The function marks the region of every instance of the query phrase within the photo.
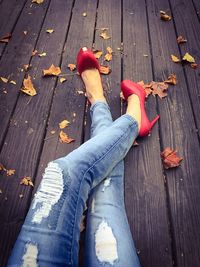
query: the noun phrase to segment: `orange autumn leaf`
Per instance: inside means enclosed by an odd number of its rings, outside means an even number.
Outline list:
[[[177,43],[180,44],[188,42],[187,41],[184,37],[180,35],[180,36],[177,37]]]
[[[8,176],[10,176],[14,174],[15,172],[15,170],[13,169],[9,169],[11,170],[6,170],[7,177]]]
[[[60,67],[57,67],[52,64],[49,68],[50,69],[43,70],[43,76],[58,76],[61,72],[61,71]]]
[[[182,158],[177,155],[177,151],[172,149],[168,147],[167,148],[166,147],[162,153],[161,152],[161,157],[163,161],[164,168],[167,169],[176,167],[180,165],[180,162],[184,159]]]
[[[74,139],[69,137],[65,132],[61,131],[59,135],[60,138],[60,142],[63,143],[67,143],[68,144],[76,140]]]
[[[108,67],[110,66],[106,66],[100,65],[100,73],[106,75],[108,75],[111,71],[112,70]]]
[[[167,96],[166,90],[168,89],[168,84],[167,84],[164,82],[156,82],[153,81],[150,83],[151,87],[150,87],[152,90],[152,94],[155,95],[153,96],[158,95],[161,99]]]
[[[112,54],[108,53],[105,55],[105,60],[107,61],[111,61],[112,59]]]
[[[60,130],[61,129],[63,129],[69,125],[71,123],[67,120],[63,120],[63,121],[59,123]]]
[[[170,74],[167,79],[168,80],[163,81],[166,83],[173,84],[171,85],[176,85],[177,83],[177,76],[174,74]]]
[[[195,69],[198,68],[198,64],[194,63],[192,63],[190,64],[191,68]]]
[[[171,57],[172,61],[176,63],[180,62],[180,59],[176,56],[172,54]]]
[[[95,58],[99,59],[103,53],[101,50],[97,50],[93,51],[93,53],[95,57]]]
[[[4,36],[0,38],[0,42],[4,43],[8,43],[12,35],[10,34],[12,33],[9,33]]]
[[[72,71],[76,69],[76,65],[71,63],[69,65],[68,63],[68,68]]]
[[[172,17],[168,15],[165,11],[160,11],[160,18],[165,21],[169,21],[173,18]]]
[[[22,184],[28,186],[29,185],[33,187],[34,185],[30,177],[24,176],[26,177],[22,178],[22,180],[20,182],[21,186]]]
[[[22,92],[28,95],[33,96],[37,94],[35,89],[32,83],[30,75],[29,74],[27,79],[25,78],[23,82],[23,87],[21,89]]]
[[[102,33],[100,34],[100,38],[101,37],[105,40],[107,40],[111,38],[108,34],[107,29],[103,29]]]

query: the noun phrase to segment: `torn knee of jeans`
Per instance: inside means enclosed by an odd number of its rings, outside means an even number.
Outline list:
[[[38,266],[37,263],[38,250],[37,245],[29,243],[27,244],[26,244],[25,248],[25,252],[22,258],[23,262],[22,267],[36,267]]]
[[[104,219],[99,225],[97,230],[95,234],[95,247],[96,255],[99,261],[102,262],[112,264],[118,259],[117,242],[112,230],[112,229]]]
[[[50,212],[52,208],[59,200],[63,192],[64,186],[63,175],[62,170],[57,163],[51,162],[50,162],[45,170],[45,172],[39,188],[35,195],[35,197],[33,201],[32,208],[34,210],[32,220],[33,223],[41,223],[42,219],[48,217]]]
[[[108,178],[104,180],[103,187],[102,191],[104,192],[106,187],[108,187],[109,186],[111,182],[111,178]]]

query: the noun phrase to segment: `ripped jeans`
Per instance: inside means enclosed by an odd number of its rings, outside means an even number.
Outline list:
[[[81,218],[85,208],[87,200],[89,197],[86,230],[84,267],[91,267],[109,266],[120,267],[139,267],[140,265],[132,238],[126,215],[124,203],[124,184],[123,180],[124,172],[124,166],[123,159],[131,147],[138,133],[138,126],[136,121],[130,116],[126,114],[122,116],[113,122],[108,105],[106,103],[98,101],[93,104],[90,109],[92,118],[91,133],[92,138],[66,156],[49,163],[46,169],[42,180],[33,200],[9,260],[8,266],[38,267],[50,267],[55,266],[78,267],[78,260],[80,229]]]

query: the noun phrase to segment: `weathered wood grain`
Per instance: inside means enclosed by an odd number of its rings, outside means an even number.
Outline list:
[[[140,146],[132,148],[125,160],[125,175],[126,203],[128,216],[141,263],[142,266],[150,266],[154,267],[165,266],[173,266],[171,251],[170,236],[168,222],[166,196],[160,154],[160,148],[158,125],[158,122],[153,129],[151,135],[143,139],[138,140]],[[149,44],[148,23],[148,18],[146,14],[145,1],[123,1],[123,40],[124,46],[123,69],[123,78],[132,80],[136,82],[142,80],[149,82],[153,79],[152,75],[151,58],[151,52]],[[151,95],[147,101],[147,110],[150,118],[154,117],[157,113],[156,106],[156,101]]]
[[[178,83],[175,87],[171,86],[168,90],[168,97],[162,100],[158,100],[159,112],[161,116],[160,125],[161,142],[162,148],[169,147],[178,150],[180,156],[184,159],[180,167],[172,170],[165,171],[168,193],[171,229],[173,236],[172,240],[175,265],[180,267],[193,266],[199,266],[200,254],[199,248],[200,248],[199,240],[200,208],[194,203],[199,203],[200,199],[199,194],[199,167],[200,153],[198,137],[196,131],[193,130],[195,123],[191,104],[188,92],[192,88],[188,88],[182,66],[171,61],[170,55],[174,54],[180,57],[173,21],[161,21],[159,17],[159,10],[171,10],[167,1],[156,0],[149,2],[147,6],[149,19],[151,44],[152,44],[152,51],[154,70],[154,75],[156,80],[163,80],[171,73],[177,74]],[[171,12],[176,12],[175,7]],[[185,73],[189,70],[185,68]],[[183,1],[178,3],[182,5]]]
[[[2,251],[7,245],[6,254],[1,255],[1,267],[5,264],[9,253],[16,238],[15,234],[11,238],[7,236],[10,228],[19,227],[19,222],[23,223],[30,201],[32,188],[20,185],[20,180],[25,176],[29,176],[34,179],[35,172],[37,167],[46,127],[47,119],[52,99],[54,87],[56,82],[56,78],[42,78],[42,69],[46,69],[53,63],[59,66],[63,47],[70,20],[71,10],[73,1],[53,0],[50,5],[37,43],[36,48],[39,52],[46,52],[48,56],[41,58],[37,56],[33,57],[31,61],[32,67],[28,73],[32,77],[33,83],[37,91],[37,95],[32,98],[20,93],[7,133],[5,141],[1,153],[1,160],[7,168],[17,169],[15,175],[11,177],[2,176],[0,183],[0,187],[2,191],[0,206],[0,232],[1,236],[0,240],[0,244]],[[51,35],[46,33],[47,28],[53,28],[55,32]],[[21,89],[17,83],[16,89]],[[8,239],[8,243],[3,241]],[[61,19],[62,24],[58,23]],[[16,234],[18,231],[12,231]],[[23,197],[19,198],[22,193]]]

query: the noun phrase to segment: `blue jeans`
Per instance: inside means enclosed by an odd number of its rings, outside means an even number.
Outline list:
[[[9,260],[8,266],[39,266],[43,267],[60,266],[65,266],[78,267],[78,259],[80,228],[80,224],[83,212],[85,208],[87,200],[89,197],[85,247],[85,267],[107,266],[124,267],[138,267],[140,266],[128,224],[124,206],[123,185],[123,177],[124,169],[123,160],[133,143],[138,133],[138,129],[137,122],[130,116],[126,114],[113,122],[111,116],[108,105],[101,101],[94,103],[91,107],[92,126],[91,129],[91,139],[66,156],[49,163],[44,173],[43,178],[31,205],[28,213]]]

